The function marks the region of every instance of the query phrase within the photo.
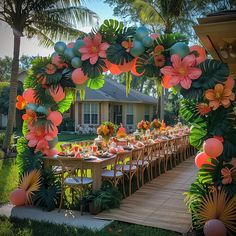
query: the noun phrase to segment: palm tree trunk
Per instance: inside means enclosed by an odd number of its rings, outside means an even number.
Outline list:
[[[17,84],[18,77],[17,79],[19,67],[19,62],[20,42],[20,36],[15,33],[14,34],[14,48],[12,66],[11,72],[10,89],[9,100],[8,119],[7,126],[6,130],[5,137],[3,145],[3,149],[5,152],[9,148],[10,144],[13,127],[15,120],[16,106],[15,108],[17,92],[17,88],[18,82]]]

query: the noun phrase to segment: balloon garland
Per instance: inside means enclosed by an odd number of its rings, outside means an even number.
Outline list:
[[[25,91],[22,96],[17,97],[16,108],[27,110],[23,116],[24,124],[24,134],[28,146],[36,152],[48,156],[54,156],[57,152],[54,148],[57,142],[58,127],[62,121],[62,115],[71,105],[77,89],[82,99],[85,95],[85,88],[100,89],[104,84],[104,75],[108,70],[111,74],[118,75],[122,73],[126,73],[127,93],[129,92],[132,76],[140,77],[145,76],[156,80],[157,86],[161,85],[165,88],[169,88],[180,93],[183,97],[180,112],[184,119],[191,124],[190,143],[200,150],[203,144],[204,151],[196,156],[196,163],[199,168],[211,162],[211,158],[218,159],[221,164],[228,162],[236,155],[234,102],[235,98],[235,87],[234,78],[230,76],[228,66],[220,61],[206,58],[206,53],[203,47],[196,45],[189,47],[187,38],[180,34],[151,34],[146,27],[124,27],[123,23],[112,20],[105,20],[99,29],[94,29],[86,36],[66,45],[64,42],[57,42],[54,47],[55,51],[50,58],[42,58],[35,61],[24,84]]]

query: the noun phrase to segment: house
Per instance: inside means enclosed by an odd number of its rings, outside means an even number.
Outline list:
[[[71,118],[74,117],[75,127],[75,131],[80,131],[85,127],[92,127],[93,131],[101,123],[105,121],[110,121],[118,125],[121,123],[127,128],[131,131],[135,130],[137,123],[143,119],[151,121],[156,114],[156,110],[157,100],[154,98],[134,90],[135,89],[131,89],[129,94],[130,95],[126,96],[126,88],[124,85],[117,82],[111,79],[105,79],[104,87],[98,90],[93,90],[86,88],[85,100],[81,101],[79,97],[75,102],[72,110],[71,111]]]

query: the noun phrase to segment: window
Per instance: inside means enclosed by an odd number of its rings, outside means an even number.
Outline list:
[[[84,124],[98,124],[98,104],[96,103],[84,103],[83,106],[84,108],[83,112],[84,120]]]
[[[144,120],[149,121],[150,121],[150,111],[149,106],[146,105],[145,107],[144,116]]]
[[[126,107],[126,125],[133,125],[134,121],[133,109],[133,105],[132,104],[128,104]]]

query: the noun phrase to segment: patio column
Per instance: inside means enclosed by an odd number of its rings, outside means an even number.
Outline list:
[[[101,116],[100,116],[101,118],[100,123],[104,122],[109,120],[109,103],[107,102],[102,102],[101,105]]]

